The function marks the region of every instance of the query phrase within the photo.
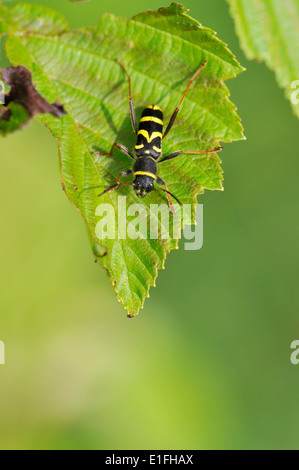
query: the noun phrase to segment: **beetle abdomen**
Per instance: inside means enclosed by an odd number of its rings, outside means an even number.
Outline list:
[[[142,116],[139,123],[139,126],[135,148],[135,152],[138,157],[147,155],[152,157],[156,159],[161,155],[162,141],[163,123],[163,114],[161,110],[157,105],[151,105],[143,110]]]

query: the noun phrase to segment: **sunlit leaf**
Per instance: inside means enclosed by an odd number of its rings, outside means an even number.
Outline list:
[[[148,294],[150,286],[155,284],[158,269],[163,267],[167,252],[177,247],[177,238],[132,240],[118,236],[111,240],[106,237],[98,238],[99,204],[108,203],[114,208],[116,216],[116,231],[128,228],[123,212],[118,210],[119,196],[126,196],[126,208],[133,203],[142,203],[147,210],[150,204],[168,203],[164,193],[154,192],[141,200],[136,197],[131,187],[126,186],[99,199],[98,194],[114,183],[119,172],[132,167],[132,160],[115,149],[114,156],[96,156],[94,152],[109,153],[113,142],[120,142],[133,151],[136,137],[130,122],[128,104],[128,83],[116,59],[121,60],[131,77],[134,102],[138,119],[145,105],[158,104],[163,110],[166,123],[178,104],[189,80],[204,60],[208,63],[190,89],[173,128],[164,142],[163,154],[178,150],[204,150],[219,147],[219,141],[230,142],[243,138],[242,127],[234,106],[229,99],[229,92],[223,82],[243,70],[225,44],[220,41],[212,30],[205,28],[186,14],[186,9],[177,4],[156,11],[137,15],[131,21],[108,14],[102,16],[96,28],[87,28],[71,31],[62,16],[50,10],[21,3],[5,11],[0,20],[5,22],[8,33],[6,45],[7,54],[14,65],[22,63],[32,72],[33,80],[40,94],[50,102],[60,101],[68,113],[60,119],[47,115],[40,117],[58,140],[62,183],[67,196],[84,218],[96,261],[105,267],[119,299],[131,315],[136,315]],[[205,189],[222,190],[222,174],[219,157],[214,153],[198,156],[184,155],[159,166],[159,175],[166,181],[169,188],[183,203],[196,204],[196,196]]]

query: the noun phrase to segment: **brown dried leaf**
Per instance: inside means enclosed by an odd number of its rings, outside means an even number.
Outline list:
[[[26,67],[19,65],[21,66],[4,68],[0,69],[3,81],[10,87],[10,91],[5,96],[5,107],[0,108],[0,119],[9,121],[12,112],[6,106],[13,102],[14,103],[23,106],[27,112],[28,116],[27,122],[33,117],[38,114],[51,114],[56,117],[60,117],[66,113],[63,106],[57,101],[53,104],[51,104],[39,94],[32,82],[32,76],[30,71]]]

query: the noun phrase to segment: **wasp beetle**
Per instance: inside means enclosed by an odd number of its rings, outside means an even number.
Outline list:
[[[196,151],[177,151],[162,157],[162,141],[169,132],[173,125],[183,101],[189,89],[191,84],[205,66],[207,62],[202,63],[190,80],[182,97],[172,116],[163,134],[163,114],[161,109],[155,105],[149,105],[143,111],[137,131],[135,110],[132,99],[131,86],[131,79],[124,66],[121,62],[117,61],[128,79],[129,93],[129,104],[131,121],[133,129],[137,137],[135,148],[135,156],[123,145],[119,143],[114,143],[112,147],[109,155],[112,155],[115,146],[122,152],[134,160],[134,164],[133,169],[129,169],[120,173],[117,178],[116,183],[101,193],[99,197],[120,187],[126,185],[132,185],[137,196],[142,198],[152,191],[157,189],[153,183],[164,186],[164,189],[160,188],[159,189],[166,192],[170,210],[174,211],[171,199],[172,196],[181,206],[180,201],[169,191],[166,184],[157,174],[157,164],[168,161],[183,154],[205,154],[220,151],[223,147],[218,147],[210,150]],[[121,183],[120,178],[129,175],[134,175],[134,181]]]

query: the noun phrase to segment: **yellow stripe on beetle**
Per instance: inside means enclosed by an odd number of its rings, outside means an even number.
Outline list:
[[[155,146],[153,146],[153,148],[156,152],[161,153],[161,149]]]
[[[156,138],[159,137],[162,139],[162,133],[160,132],[153,132],[150,137],[148,131],[142,129],[138,131],[138,135],[143,135],[146,139],[148,143],[149,143]]]
[[[136,150],[140,149],[144,147],[144,144],[140,144],[142,145],[136,145],[135,148]]]
[[[138,172],[134,172],[134,176],[142,175],[143,176],[148,176],[156,180],[157,178],[155,174],[149,172],[141,171],[136,171]]]
[[[150,116],[146,116],[142,118],[141,117],[140,122],[142,122],[149,121],[154,122],[163,126],[163,121],[160,119],[156,117]]]
[[[155,105],[150,105],[146,107],[149,109],[158,110],[162,112],[161,108],[159,106]]]

